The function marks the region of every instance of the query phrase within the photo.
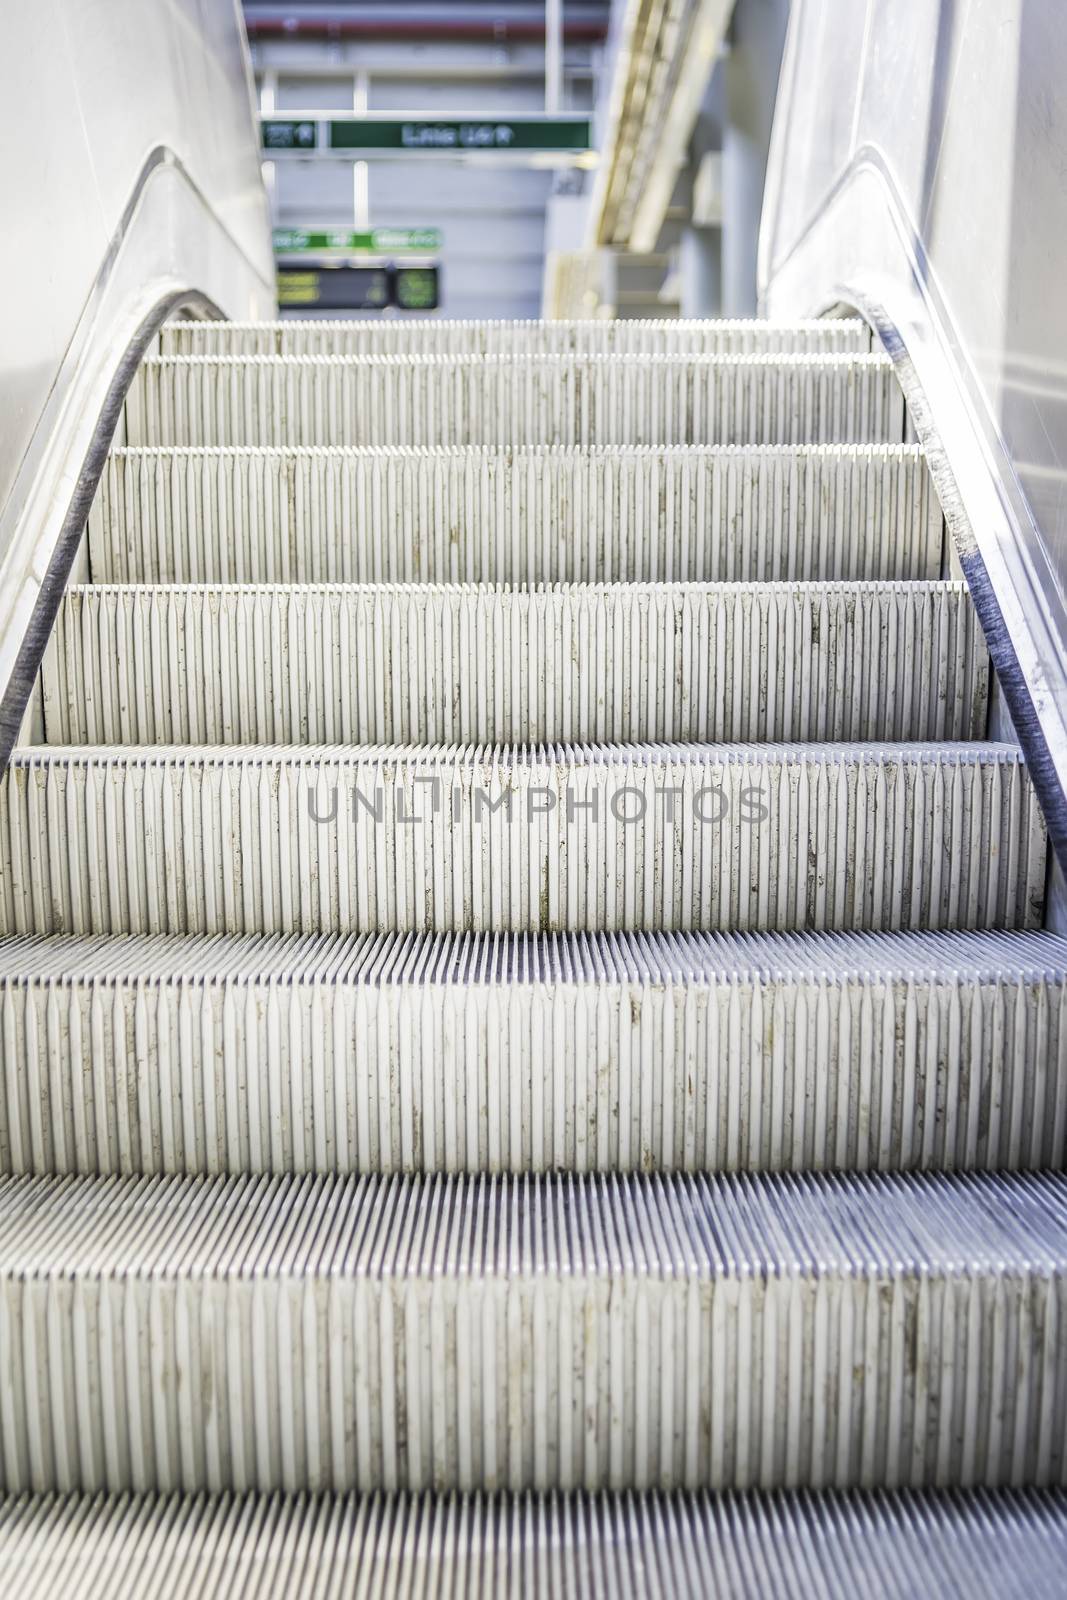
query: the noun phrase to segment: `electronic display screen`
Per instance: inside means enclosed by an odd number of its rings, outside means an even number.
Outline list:
[[[290,269],[282,266],[277,273],[278,302],[280,307],[332,310],[370,310],[383,308],[391,303],[390,273],[386,267],[335,266],[317,265]]]

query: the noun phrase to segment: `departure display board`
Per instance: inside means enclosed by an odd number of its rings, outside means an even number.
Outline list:
[[[292,270],[281,265],[276,273],[279,307],[324,310],[372,310],[381,309],[393,302],[389,269],[382,267],[320,266],[302,265]]]
[[[400,267],[389,266],[369,267],[307,262],[292,266],[280,264],[277,270],[278,303],[281,308],[306,310],[339,311],[343,310],[366,311],[381,310],[390,306],[409,311],[429,311],[439,308],[440,274],[438,266]]]

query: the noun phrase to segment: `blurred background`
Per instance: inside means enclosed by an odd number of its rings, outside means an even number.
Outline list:
[[[772,115],[790,0],[514,0],[246,0],[244,12],[255,73],[283,312],[288,315],[444,315],[450,318],[744,316],[756,310],[756,250]]]

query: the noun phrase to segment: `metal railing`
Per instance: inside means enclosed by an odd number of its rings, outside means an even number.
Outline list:
[[[59,0],[52,6],[7,7],[0,28],[0,57],[20,70],[9,73],[4,102],[5,284],[0,284],[0,760],[7,756],[19,730],[45,641],[84,530],[86,512],[133,370],[163,318],[184,304],[206,315],[263,316],[274,308],[273,266],[266,198],[262,187],[246,50],[236,5],[194,0],[112,0],[106,8]]]

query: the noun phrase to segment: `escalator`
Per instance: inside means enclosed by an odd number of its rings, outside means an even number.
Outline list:
[[[1067,941],[1046,928],[1047,829],[1024,755],[1004,734],[989,657],[893,367],[858,320],[801,324],[169,323],[135,375],[88,520],[85,574],[65,590],[41,666],[36,724],[0,781],[0,1461],[0,1563],[30,1596],[75,1579],[85,1594],[360,1594],[1055,1593],[1067,1573],[1067,1188]]]

